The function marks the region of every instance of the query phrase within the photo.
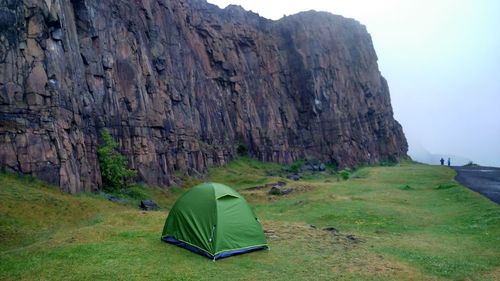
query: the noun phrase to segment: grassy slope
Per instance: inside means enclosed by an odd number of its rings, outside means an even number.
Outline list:
[[[269,197],[264,190],[245,190],[241,188],[277,180],[265,176],[268,171],[280,168],[273,164],[263,164],[245,159],[210,172],[210,179],[234,185],[255,208],[263,223],[272,249],[213,262],[182,249],[160,242],[159,237],[168,209],[182,192],[179,188],[167,192],[155,189],[137,191],[156,199],[165,209],[155,212],[142,212],[128,204],[122,205],[109,202],[97,195],[85,194],[69,196],[35,180],[0,174],[0,279],[13,280],[45,279],[50,280],[214,280],[240,279],[247,280],[442,280],[497,280],[500,275],[500,207],[453,182],[454,172],[447,168],[405,163],[396,167],[371,167],[358,170],[349,181],[337,181],[337,177],[325,175],[289,184],[296,192],[284,197]],[[321,229],[332,225],[341,232],[337,235]],[[350,234],[355,236],[356,242],[345,238]]]

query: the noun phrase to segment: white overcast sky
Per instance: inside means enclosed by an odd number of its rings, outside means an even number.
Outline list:
[[[402,125],[410,145],[410,154],[420,146],[433,153],[463,156],[483,165],[500,166],[500,0],[320,0],[291,0],[283,1],[261,0],[207,0],[223,8],[230,4],[237,4],[264,17],[276,20],[286,15],[308,10],[326,11],[358,20],[365,25],[372,37],[379,60],[379,68],[388,81],[391,92],[392,103],[396,118]]]

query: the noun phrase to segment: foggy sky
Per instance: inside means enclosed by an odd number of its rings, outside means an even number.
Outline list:
[[[500,1],[494,0],[345,0],[292,0],[282,1],[260,0],[207,0],[223,8],[229,4],[237,4],[264,17],[277,20],[283,16],[309,10],[327,11],[357,20],[366,26],[371,35],[379,59],[378,63],[383,76],[388,80],[395,117],[402,125],[410,146],[410,157],[419,158],[419,152],[424,151],[445,156],[456,155],[465,157],[483,165],[500,166]]]

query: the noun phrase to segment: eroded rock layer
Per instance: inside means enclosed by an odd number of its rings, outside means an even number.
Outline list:
[[[378,70],[377,59],[370,37],[364,26],[353,20],[325,13],[306,12],[272,21],[232,5],[222,10],[201,0],[134,0],[124,1],[102,0],[0,0],[0,166],[4,169],[34,175],[56,184],[68,192],[98,190],[101,181],[96,153],[100,129],[108,128],[143,180],[153,185],[170,185],[175,170],[187,171],[193,174],[205,172],[208,166],[224,164],[236,155],[237,146],[245,146],[251,156],[262,160],[288,163],[297,159],[314,158],[345,166],[396,159],[406,154],[407,144],[400,125],[394,120],[387,83]]]

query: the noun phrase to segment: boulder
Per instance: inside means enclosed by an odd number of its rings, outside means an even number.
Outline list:
[[[292,192],[293,191],[292,189],[288,189],[284,188],[283,187],[278,185],[273,185],[275,186],[272,186],[268,193],[268,194],[273,195],[277,195],[279,196],[288,194]]]
[[[144,210],[149,211],[154,210],[158,210],[159,208],[159,207],[154,201],[150,199],[145,199],[147,200],[141,200],[139,207]]]
[[[304,164],[301,169],[303,171],[312,171],[314,170],[313,165],[308,164]]]
[[[323,228],[323,230],[328,231],[334,234],[338,234],[339,233],[338,229],[337,229],[334,227],[330,226],[330,227]]]
[[[326,169],[326,165],[323,163],[322,162],[319,166],[319,171],[325,171]]]
[[[347,235],[346,234],[346,239],[349,241],[353,242],[357,242],[360,241],[358,238],[351,234]]]

